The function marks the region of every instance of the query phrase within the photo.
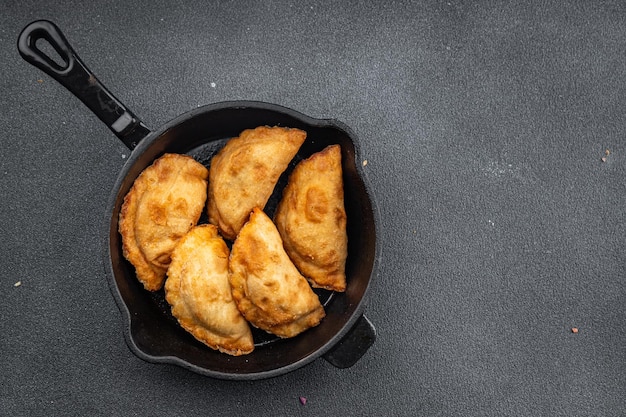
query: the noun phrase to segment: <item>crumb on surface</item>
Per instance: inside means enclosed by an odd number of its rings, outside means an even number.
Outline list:
[[[580,330],[576,327],[572,327],[571,330],[572,333],[577,334],[579,331]]]
[[[368,162],[367,160],[363,160],[362,165],[365,166],[369,163]]]
[[[14,287],[18,287],[22,285],[21,281],[17,281],[14,285]]]
[[[305,405],[307,401],[306,397],[300,396],[299,398],[299,402],[303,405]]]

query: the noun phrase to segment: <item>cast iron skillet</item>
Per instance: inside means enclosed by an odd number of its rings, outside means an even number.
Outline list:
[[[125,339],[132,352],[148,362],[176,364],[195,372],[215,378],[249,380],[276,376],[299,368],[321,356],[339,368],[349,367],[358,361],[375,340],[375,329],[363,313],[366,296],[379,259],[376,235],[377,211],[360,162],[358,143],[353,133],[344,125],[336,121],[315,119],[279,105],[248,101],[222,102],[198,108],[183,114],[153,132],[149,129],[102,85],[81,61],[57,26],[48,21],[40,20],[29,24],[18,37],[18,50],[23,58],[55,79],[88,106],[132,151],[117,179],[107,207],[104,242],[104,260],[111,291],[123,316]],[[348,290],[344,293],[334,293],[322,290],[316,291],[325,307],[327,315],[320,325],[294,338],[282,340],[254,329],[255,351],[249,355],[234,357],[211,350],[186,333],[172,316],[162,291],[155,293],[146,292],[136,278],[134,268],[123,258],[118,227],[118,215],[124,197],[141,171],[166,152],[189,154],[208,167],[211,157],[232,137],[236,136],[243,130],[262,125],[295,127],[308,131],[307,139],[287,171],[281,178],[265,210],[272,217],[287,177],[297,162],[331,144],[340,144],[342,152],[349,247],[346,269]],[[42,42],[47,42],[52,48],[42,49]],[[59,56],[46,52],[53,49]]]

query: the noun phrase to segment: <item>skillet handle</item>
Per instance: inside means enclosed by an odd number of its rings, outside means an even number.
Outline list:
[[[145,137],[150,133],[149,129],[99,82],[94,75],[82,62],[58,27],[52,22],[45,20],[39,20],[31,23],[24,28],[18,39],[18,50],[23,59],[42,70],[66,88],[78,98],[109,127],[120,140],[131,150]],[[37,42],[46,40],[59,56],[52,56],[38,47]]]
[[[374,342],[376,338],[376,331],[372,323],[363,315],[359,319],[349,332],[344,336],[342,340],[322,357],[337,368],[348,368],[355,364],[365,353]]]

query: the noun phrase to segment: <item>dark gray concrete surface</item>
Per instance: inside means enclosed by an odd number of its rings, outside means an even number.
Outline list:
[[[448,1],[425,2],[137,1],[3,1],[0,17],[0,71],[2,151],[0,161],[0,416],[186,416],[299,415],[486,416],[622,416],[626,414],[626,218],[624,213],[626,168],[626,7],[619,1],[470,2]],[[175,366],[150,364],[135,357],[124,343],[121,316],[108,288],[102,258],[102,220],[113,183],[130,152],[90,111],[55,81],[21,59],[16,48],[17,35],[29,21],[45,18],[58,24],[83,60],[113,93],[152,128],[201,105],[227,100],[258,100],[284,105],[314,117],[338,119],[350,126],[359,138],[380,212],[381,257],[365,312],[379,332],[377,341],[351,369],[336,369],[322,358],[292,373],[266,381],[232,382],[210,379]]]

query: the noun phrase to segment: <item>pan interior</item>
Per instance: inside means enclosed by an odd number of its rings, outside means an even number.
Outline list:
[[[109,229],[109,248],[112,272],[111,287],[121,309],[128,313],[127,340],[132,350],[145,359],[157,362],[173,362],[203,374],[231,379],[272,376],[300,366],[318,357],[340,339],[361,314],[363,298],[369,284],[375,258],[375,240],[374,219],[370,198],[356,163],[357,151],[350,133],[330,122],[307,118],[298,114],[291,114],[286,109],[228,106],[224,108],[199,109],[173,121],[146,139],[135,149],[118,180],[116,195],[111,210]],[[139,173],[165,152],[189,154],[209,168],[212,156],[220,150],[229,139],[239,134],[243,130],[261,125],[295,127],[307,131],[307,139],[279,181],[264,210],[271,218],[280,199],[289,175],[298,162],[331,144],[340,144],[342,149],[345,203],[348,220],[348,256],[346,267],[348,284],[346,293],[336,293],[316,289],[327,315],[320,325],[290,339],[280,339],[257,329],[253,330],[255,349],[250,355],[233,357],[212,350],[196,340],[181,328],[171,314],[162,290],[153,294],[145,290],[136,278],[134,268],[124,259],[121,249],[121,238],[117,231],[117,220],[123,199]],[[205,215],[200,222],[208,222]]]

